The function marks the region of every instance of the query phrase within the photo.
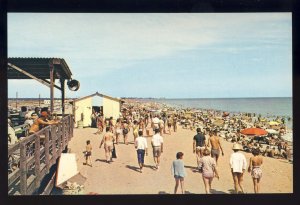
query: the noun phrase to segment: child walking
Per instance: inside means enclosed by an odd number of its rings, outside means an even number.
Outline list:
[[[92,163],[91,156],[92,147],[90,143],[90,140],[87,140],[86,142],[87,146],[86,144],[86,150],[85,155],[86,161],[85,165],[88,165],[92,167]],[[88,160],[89,162],[91,164],[88,164]]]
[[[176,155],[176,157],[177,159],[173,161],[171,168],[172,174],[173,175],[175,179],[175,182],[174,195],[175,193],[176,195],[179,184],[179,181],[181,186],[181,191],[183,195],[185,193],[184,184],[184,177],[188,176],[187,175],[184,168],[183,155],[185,155],[181,152],[178,152]]]

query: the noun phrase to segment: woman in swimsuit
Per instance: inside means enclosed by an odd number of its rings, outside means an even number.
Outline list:
[[[138,133],[139,127],[138,123],[135,119],[134,121],[133,124],[134,122],[133,126],[133,130],[134,142],[138,136]]]
[[[260,182],[262,175],[262,171],[261,166],[263,162],[263,158],[260,154],[259,156],[259,149],[253,149],[252,153],[253,155],[254,156],[250,158],[250,164],[249,162],[248,172],[251,173],[252,179],[253,179],[254,191],[255,193],[259,193],[260,187]]]
[[[203,181],[205,186],[206,194],[210,194],[211,187],[211,183],[212,183],[214,177],[217,177],[219,180],[219,176],[216,167],[216,163],[215,159],[210,156],[210,152],[208,149],[204,149],[203,154],[204,155],[199,161],[199,170],[202,170],[202,175]]]
[[[120,136],[122,132],[120,119],[117,119],[116,126],[116,144],[120,143],[119,142],[119,136]]]
[[[129,126],[127,123],[126,119],[124,122],[123,120],[122,126],[123,130],[124,144],[128,145],[128,132],[130,131]]]

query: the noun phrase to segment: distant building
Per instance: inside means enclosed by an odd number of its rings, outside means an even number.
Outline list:
[[[80,98],[74,100],[73,103],[73,111],[75,119],[75,127],[78,127],[78,121],[83,121],[83,127],[87,127],[91,126],[91,116],[93,108],[96,112],[100,112],[105,118],[114,117],[112,118],[116,119],[120,117],[121,103],[121,99],[115,98],[95,92],[94,94]]]

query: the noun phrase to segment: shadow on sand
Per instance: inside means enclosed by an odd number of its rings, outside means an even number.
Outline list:
[[[107,163],[105,159],[96,159],[95,162],[100,161],[98,162],[103,162]]]
[[[140,168],[138,167],[133,166],[129,165],[126,165],[126,168],[128,168],[134,171],[139,172],[140,172]]]
[[[211,189],[211,193],[214,194],[229,194],[227,193],[222,191],[214,190],[216,189]],[[231,191],[230,189],[229,191]],[[232,191],[233,191],[233,190],[232,189]]]

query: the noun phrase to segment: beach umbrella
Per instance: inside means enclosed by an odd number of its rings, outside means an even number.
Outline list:
[[[258,128],[247,128],[243,130],[241,130],[241,134],[247,135],[251,135],[260,136],[267,135],[268,133],[268,132],[262,129]]]
[[[271,134],[278,134],[279,132],[273,129],[266,129],[267,132]]]
[[[269,125],[273,126],[271,125],[276,125],[276,126],[280,124],[279,122],[275,121],[271,121],[270,120]]]
[[[224,124],[224,120],[218,119],[219,120],[215,120],[213,123],[213,125],[218,126],[222,126]]]

